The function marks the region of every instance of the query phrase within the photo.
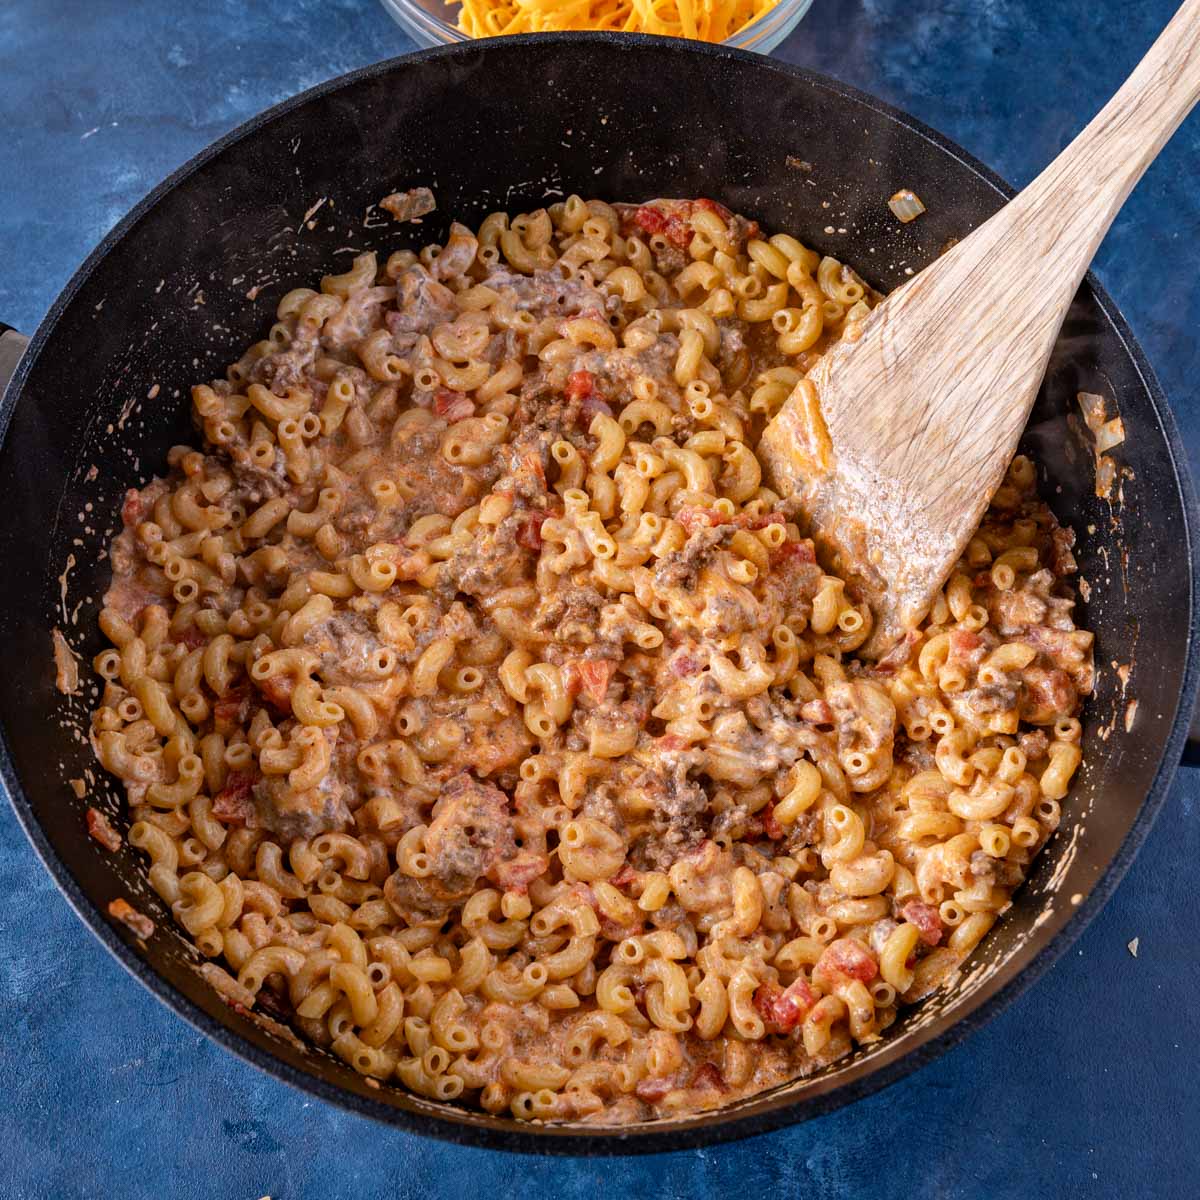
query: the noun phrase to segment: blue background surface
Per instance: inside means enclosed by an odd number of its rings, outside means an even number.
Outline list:
[[[307,1098],[215,1048],[127,977],[77,922],[37,862],[5,804],[0,817],[0,1197],[341,1198],[553,1195],[690,1197],[764,1194],[842,1200],[861,1197],[1193,1197],[1200,1186],[1200,1061],[1192,1018],[1200,988],[1200,901],[1194,880],[1200,856],[1200,772],[1182,772],[1149,842],[1105,911],[1053,970],[1000,1018],[938,1062],[881,1094],[819,1121],[740,1144],[644,1159],[587,1162],[513,1157],[452,1147],[392,1131]],[[321,80],[413,47],[373,0],[141,0],[2,0],[0,33],[0,318],[30,332],[85,254],[136,200],[195,151],[255,112]],[[1172,12],[1175,0],[821,0],[778,54],[873,92],[946,133],[1018,185],[1026,183],[1118,86]],[[1173,403],[1195,466],[1200,460],[1199,342],[1200,118],[1185,123],[1125,208],[1098,258],[1099,273],[1130,320]]]

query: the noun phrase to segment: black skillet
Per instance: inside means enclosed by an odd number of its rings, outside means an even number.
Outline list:
[[[55,691],[49,630],[64,625],[88,657],[102,648],[93,623],[108,572],[100,551],[115,525],[123,491],[162,466],[169,445],[195,438],[188,419],[187,386],[214,375],[269,327],[276,299],[293,283],[311,283],[355,249],[387,250],[444,237],[448,220],[538,207],[571,192],[611,199],[706,195],[855,265],[879,289],[891,289],[992,213],[1011,192],[994,174],[918,122],[842,84],[750,54],[620,34],[499,39],[412,55],[345,75],[257,117],[195,158],[155,191],[105,238],[50,309],[3,400],[0,458],[0,663],[0,770],[25,829],[75,910],[120,961],[181,1016],[264,1069],[325,1099],[406,1128],[462,1142],[539,1152],[596,1154],[673,1149],[753,1134],[823,1113],[880,1088],[946,1049],[1005,1006],[1071,943],[1118,883],[1160,806],[1185,743],[1196,683],[1195,503],[1178,434],[1160,389],[1122,317],[1090,277],[1070,314],[1026,436],[1056,515],[1080,531],[1079,560],[1089,587],[1080,622],[1096,632],[1100,683],[1085,715],[1086,764],[1067,803],[1064,826],[956,989],[935,997],[896,1024],[883,1041],[818,1076],[714,1113],[612,1132],[584,1127],[538,1128],[373,1087],[332,1057],[291,1044],[226,1006],[194,972],[192,954],[142,880],[137,853],[102,854],[84,832],[84,806],[66,784],[93,767],[81,732],[89,704]],[[1095,497],[1091,454],[1074,411],[1080,389],[1114,399],[1129,436],[1114,456],[1124,471],[1122,500]],[[369,209],[387,191],[423,183],[436,189],[439,210],[421,226],[396,227]],[[130,895],[159,925],[145,947],[104,914],[109,900]],[[899,226],[885,202],[899,187],[913,188],[929,208],[917,222]]]

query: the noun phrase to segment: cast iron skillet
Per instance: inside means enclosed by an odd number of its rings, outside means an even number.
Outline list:
[[[136,853],[102,854],[84,833],[84,804],[113,794],[81,737],[92,698],[65,699],[54,690],[49,629],[59,625],[88,659],[102,648],[93,623],[108,572],[100,551],[115,525],[123,491],[160,467],[171,444],[191,439],[187,386],[220,373],[241,347],[265,335],[278,297],[295,282],[310,283],[357,248],[391,249],[443,237],[451,215],[474,222],[493,209],[533,209],[573,191],[609,199],[705,195],[854,264],[877,288],[892,289],[996,209],[1010,190],[968,155],[905,115],[836,82],[748,54],[629,35],[558,35],[502,39],[415,54],[354,72],[276,107],[215,144],[161,185],[103,240],[53,306],[13,378],[2,408],[0,563],[0,725],[0,769],[25,830],[80,917],[131,972],[188,1021],[267,1071],[342,1106],[422,1133],[498,1148],[592,1154],[673,1149],[753,1134],[823,1113],[879,1088],[942,1052],[1013,999],[1076,937],[1119,881],[1161,804],[1184,744],[1196,683],[1195,502],[1178,436],[1161,392],[1119,313],[1091,278],[1074,304],[1027,433],[1053,509],[1080,532],[1079,563],[1090,588],[1080,622],[1096,632],[1100,682],[1085,718],[1086,765],[1067,804],[1065,825],[954,991],[933,997],[873,1046],[815,1077],[713,1113],[622,1130],[530,1126],[373,1087],[332,1057],[290,1042],[223,1004],[193,971],[193,956],[144,882]],[[1114,399],[1129,435],[1114,455],[1124,471],[1122,501],[1095,498],[1091,454],[1073,407],[1079,389]],[[440,208],[423,226],[396,227],[369,208],[387,191],[423,183],[436,188]],[[146,946],[104,915],[109,900],[129,895],[159,926]],[[929,208],[917,222],[899,227],[884,203],[900,186],[913,188]],[[91,800],[76,801],[67,779],[94,778]],[[1129,667],[1124,685],[1110,662]]]

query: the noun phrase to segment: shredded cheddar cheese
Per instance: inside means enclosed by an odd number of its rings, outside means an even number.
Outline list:
[[[457,27],[474,38],[521,33],[578,30],[612,30],[680,37],[721,43],[773,9],[779,0],[462,0]]]

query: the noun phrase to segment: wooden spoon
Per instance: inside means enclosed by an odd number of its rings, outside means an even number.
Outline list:
[[[1015,452],[1068,307],[1100,242],[1130,191],[1200,96],[1200,0],[1187,0],[1114,98],[1034,182],[999,212],[885,300],[867,318],[857,341],[841,340],[796,388],[764,432],[760,453],[778,491],[797,498],[826,561],[859,589],[874,611],[875,628],[863,651],[878,656],[923,618],[978,525]]]

